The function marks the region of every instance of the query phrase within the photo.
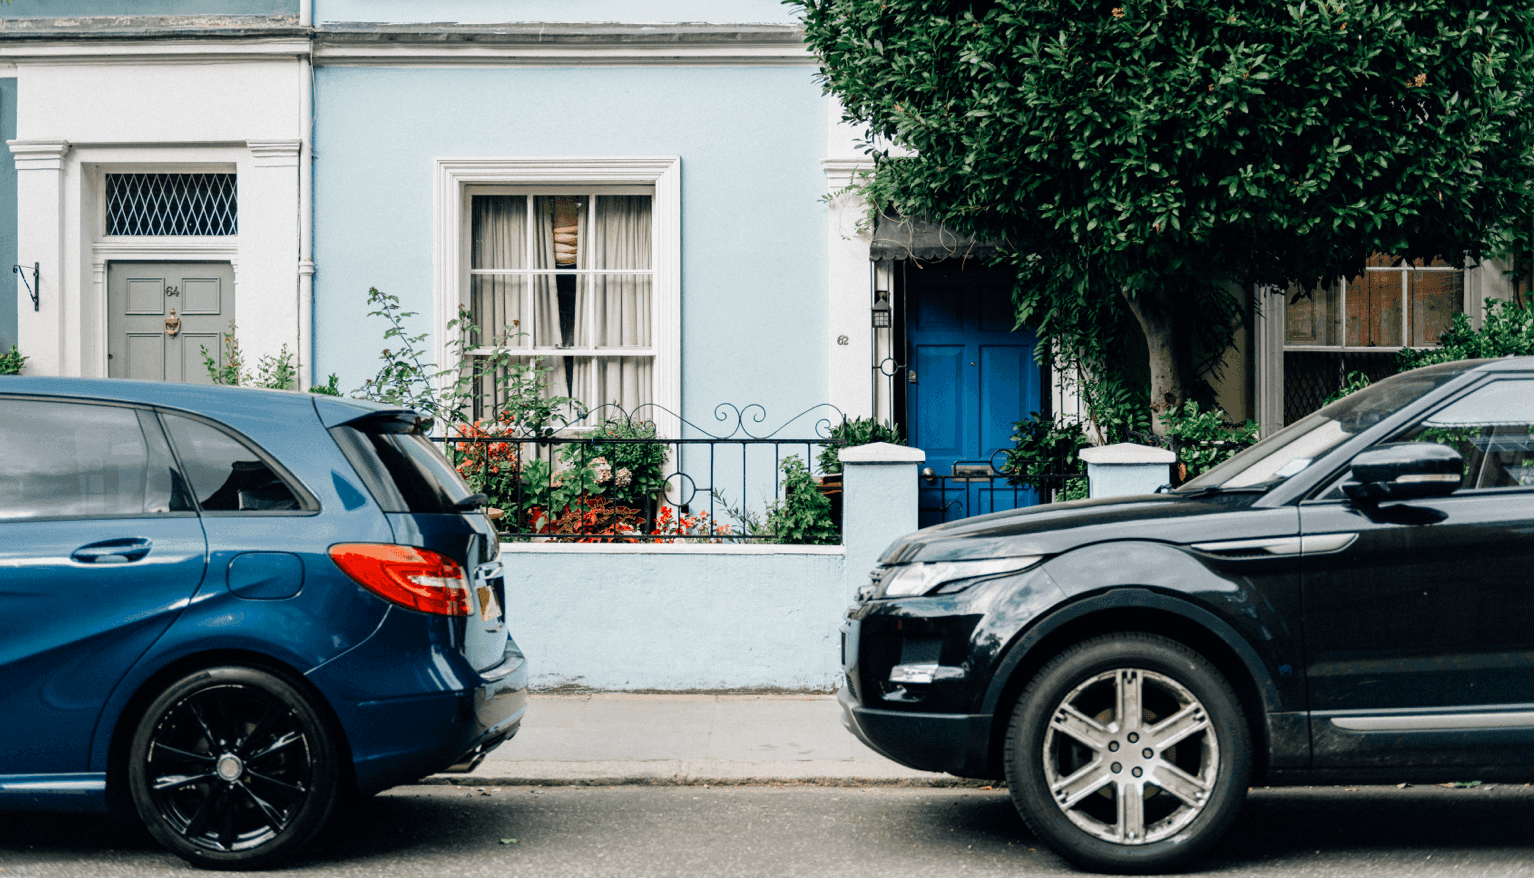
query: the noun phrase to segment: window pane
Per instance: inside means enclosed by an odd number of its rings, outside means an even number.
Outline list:
[[[238,234],[237,174],[231,173],[171,173],[123,174],[105,174],[106,234],[132,236],[218,236]]]
[[[651,268],[651,196],[598,196],[590,244],[590,269],[615,269],[646,270]]]
[[[594,275],[590,280],[591,289],[593,347],[647,347],[651,345],[652,279],[649,275],[620,275]],[[580,341],[585,342],[586,328],[582,325]]]
[[[1434,442],[1455,448],[1465,460],[1463,490],[1526,486],[1534,485],[1534,381],[1503,380],[1486,386],[1436,412],[1402,437],[1406,441]]]
[[[1454,314],[1462,310],[1463,273],[1458,271],[1410,271],[1407,276],[1409,305],[1411,309],[1412,345],[1430,345],[1438,343],[1440,335],[1450,328]]]
[[[529,278],[521,275],[476,275],[471,278],[471,320],[479,329],[479,336],[471,344],[497,344],[514,347],[527,347],[531,342],[531,324],[526,320],[525,311]]]
[[[371,432],[363,430],[375,453],[390,476],[409,512],[427,514],[456,512],[455,505],[474,493],[429,439],[417,431],[406,433]]]
[[[527,267],[525,253],[527,244],[526,225],[526,198],[522,196],[496,195],[474,195],[472,199],[472,242],[471,269],[521,269]]]
[[[0,519],[152,514],[171,510],[171,496],[168,460],[157,453],[155,473],[151,475],[149,444],[135,410],[121,407],[26,400],[0,400]]]
[[[1348,280],[1346,291],[1347,317],[1347,344],[1351,346],[1397,346],[1401,344],[1402,273],[1397,271],[1365,271],[1362,275]]]
[[[530,426],[516,419],[514,401],[571,395],[567,376],[566,357],[560,356],[513,358],[496,370],[487,366],[488,358],[475,358],[473,381],[475,399],[474,418],[479,421],[501,421],[516,429]],[[555,417],[551,427],[564,426],[563,417]]]
[[[514,270],[526,268],[527,228],[526,220],[527,200],[525,196],[493,195],[472,196],[471,270]],[[479,335],[471,344],[503,343],[513,346],[526,346],[530,340],[531,325],[525,312],[528,306],[526,293],[528,278],[524,275],[496,275],[470,274],[470,319],[479,329]]]
[[[298,510],[302,506],[296,495],[272,470],[256,452],[226,433],[206,424],[176,415],[165,415],[164,420],[193,491],[205,511],[253,511]]]
[[[1318,286],[1314,289],[1302,294],[1301,287],[1292,283],[1286,291],[1285,317],[1286,321],[1286,343],[1298,345],[1338,345],[1342,344],[1339,326],[1340,311],[1338,304],[1340,289],[1337,283]]]
[[[572,271],[587,267],[587,198],[583,196],[538,196],[534,198],[534,268],[542,271],[563,269]],[[559,274],[554,276],[540,275],[533,279],[533,344],[538,347],[568,347],[575,343],[578,281],[574,274]]]
[[[644,414],[637,409],[652,402],[651,392],[654,361],[649,357],[615,357],[575,358],[573,384],[576,397],[588,410],[603,406],[616,406],[628,414]]]
[[[577,324],[576,316],[578,279],[575,274],[558,274],[553,276],[543,275],[535,276],[531,279],[535,320],[531,336],[533,345],[544,348],[571,347],[574,343],[574,336]]]

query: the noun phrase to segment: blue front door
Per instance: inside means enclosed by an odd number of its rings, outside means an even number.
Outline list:
[[[1013,424],[1040,408],[1040,369],[1033,357],[1037,336],[1027,328],[1014,331],[1015,315],[1008,273],[981,269],[941,271],[931,268],[906,272],[906,327],[908,351],[907,423],[911,444],[924,450],[934,477],[922,483],[920,525],[1038,503],[1036,492],[982,477],[985,465],[1002,466],[1001,449],[1010,448]]]

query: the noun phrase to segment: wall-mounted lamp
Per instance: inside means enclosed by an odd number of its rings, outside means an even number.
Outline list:
[[[892,309],[888,290],[876,290],[874,303],[871,310],[872,326],[876,328],[889,328],[892,324]]]
[[[23,267],[19,264],[13,265],[13,272],[18,274],[27,288],[34,305],[34,311],[40,311],[40,285],[39,281],[40,263],[34,262],[31,284],[27,282]]]

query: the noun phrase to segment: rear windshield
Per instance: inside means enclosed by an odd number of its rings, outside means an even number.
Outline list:
[[[340,426],[331,430],[342,450],[354,465],[384,511],[429,514],[459,512],[457,505],[474,494],[472,490],[426,435],[417,428],[399,430],[398,421],[378,425]]]

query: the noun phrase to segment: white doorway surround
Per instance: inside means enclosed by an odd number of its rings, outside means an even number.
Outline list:
[[[240,343],[250,363],[285,347],[301,360],[308,360],[308,323],[300,303],[312,270],[300,261],[300,164],[308,80],[299,59],[308,55],[307,39],[276,36],[253,40],[79,42],[62,39],[4,46],[0,61],[14,63],[17,80],[17,138],[8,142],[17,164],[18,262],[39,265],[38,305],[19,291],[18,335],[28,374],[91,377],[108,377],[107,270],[112,262],[222,262],[232,266]],[[238,225],[214,234],[107,234],[105,189],[107,174],[235,174]]]
[[[29,358],[28,373],[88,377],[107,377],[107,267],[112,261],[228,262],[235,268],[233,292],[240,301],[239,340],[250,361],[285,347],[296,355],[306,350],[300,331],[297,190],[298,140],[218,146],[99,147],[12,141],[18,164],[18,202],[21,215],[19,253],[40,264],[39,309],[20,309],[18,331]],[[238,179],[239,234],[212,236],[134,236],[105,234],[103,182],[109,173],[192,173],[233,171]]]

